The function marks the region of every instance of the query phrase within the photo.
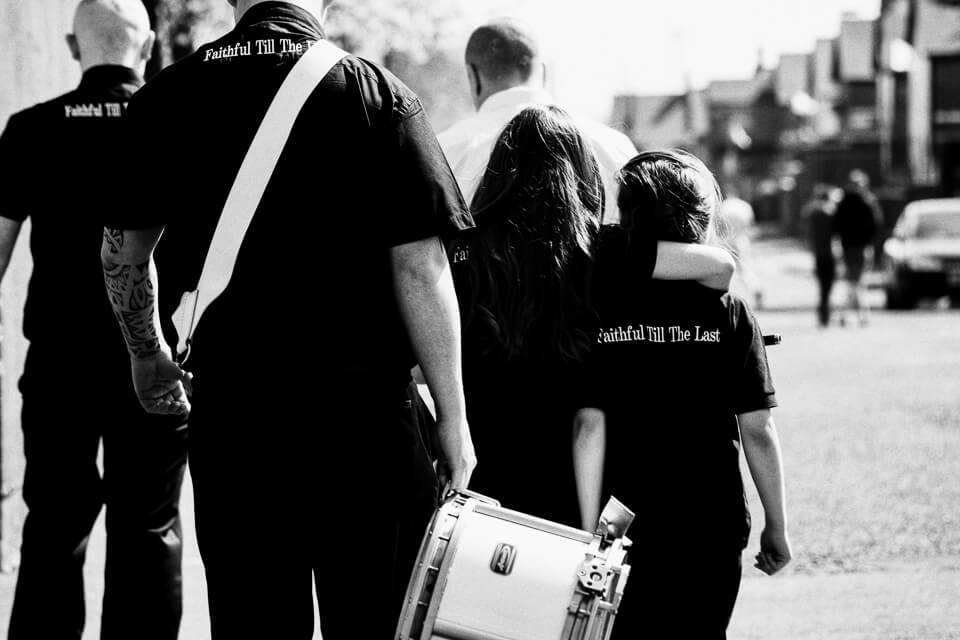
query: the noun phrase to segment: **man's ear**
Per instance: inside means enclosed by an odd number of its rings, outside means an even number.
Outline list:
[[[472,96],[475,99],[481,95],[483,87],[482,86],[482,81],[477,67],[473,64],[467,64],[467,74]]]
[[[65,39],[69,50],[73,59],[79,62],[81,58],[80,50],[78,42],[76,36],[73,34],[66,34]]]
[[[145,40],[140,53],[141,58],[144,63],[148,62],[152,58],[153,52],[153,48],[156,40],[156,36],[155,32],[151,30]]]

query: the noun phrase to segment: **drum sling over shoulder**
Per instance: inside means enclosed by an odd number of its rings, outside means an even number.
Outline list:
[[[178,333],[177,358],[182,365],[189,355],[194,331],[204,311],[226,288],[230,282],[242,242],[295,122],[303,106],[316,87],[336,64],[348,54],[326,40],[319,40],[294,64],[271,103],[246,154],[228,195],[207,253],[196,289],[184,293],[180,303],[173,315],[173,321]]]

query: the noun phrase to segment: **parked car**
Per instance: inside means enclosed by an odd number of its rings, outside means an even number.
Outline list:
[[[919,298],[949,296],[960,300],[960,198],[916,200],[907,204],[897,221],[891,236],[884,244],[886,277],[887,308],[914,308]]]

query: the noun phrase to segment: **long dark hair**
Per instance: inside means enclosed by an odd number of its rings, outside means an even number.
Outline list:
[[[507,360],[534,359],[559,361],[580,360],[589,341],[584,325],[587,303],[591,249],[599,229],[603,208],[603,189],[596,159],[568,114],[555,106],[536,106],[523,110],[507,124],[496,143],[471,206],[479,229],[467,242],[470,266],[460,274],[458,285],[467,337],[475,341],[482,353]]]

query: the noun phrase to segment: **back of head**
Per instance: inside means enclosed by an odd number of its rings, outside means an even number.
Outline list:
[[[468,323],[476,321],[483,325],[492,347],[502,351],[509,358],[519,356],[577,358],[585,345],[586,335],[580,333],[577,324],[586,307],[587,265],[603,211],[603,187],[596,158],[569,116],[556,106],[528,107],[507,124],[496,143],[472,204],[480,229],[474,239],[468,300],[465,308]]]
[[[869,175],[861,169],[853,169],[849,174],[848,178],[850,185],[855,188],[864,189],[868,188],[870,183]]]
[[[125,66],[141,71],[149,55],[153,42],[153,34],[150,29],[149,17],[141,0],[81,0],[75,14],[71,48],[84,69],[97,65],[108,64]]]
[[[816,183],[813,189],[812,198],[816,200],[829,201],[834,201],[839,200],[838,189],[835,185],[827,183]]]
[[[486,83],[487,93],[529,83],[541,66],[539,45],[531,28],[519,21],[503,19],[480,26],[471,34],[466,48],[465,57],[466,64]]]
[[[322,22],[324,21],[328,9],[338,1],[336,0],[285,0],[288,2],[296,5],[310,12],[316,18]],[[272,0],[226,0],[235,9],[235,19],[238,20],[252,7]]]
[[[619,171],[617,178],[619,184],[618,203],[624,227],[637,228],[655,235],[658,240],[692,243],[707,243],[716,236],[716,212],[722,200],[720,189],[712,173],[695,155],[676,149],[643,152],[632,159]]]

